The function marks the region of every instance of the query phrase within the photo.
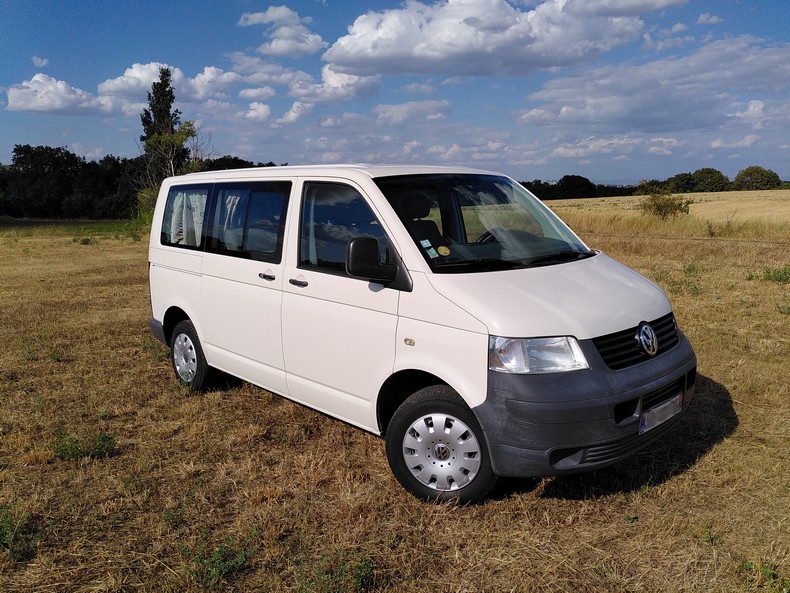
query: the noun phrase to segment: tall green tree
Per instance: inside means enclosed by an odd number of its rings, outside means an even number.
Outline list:
[[[723,173],[713,168],[704,168],[696,170],[692,175],[694,183],[694,192],[715,192],[726,191],[729,186],[729,180]]]
[[[152,84],[152,89],[147,94],[149,108],[145,108],[141,116],[143,131],[140,139],[144,144],[157,135],[173,134],[180,124],[181,111],[177,109],[172,110],[175,99],[174,90],[172,86],[172,72],[167,68],[162,67],[159,71],[160,79]]]
[[[190,157],[190,151],[186,144],[198,134],[192,121],[181,122],[181,112],[173,107],[175,95],[172,83],[172,72],[163,66],[159,71],[159,80],[153,83],[151,91],[147,95],[149,106],[142,111],[141,118],[144,133],[139,137],[143,145],[143,155],[145,159],[145,177],[140,185],[149,192],[158,188],[164,178],[186,172]]]
[[[742,170],[736,175],[732,185],[734,190],[760,190],[775,189],[781,187],[781,181],[779,175],[775,172],[757,165],[753,165]]]

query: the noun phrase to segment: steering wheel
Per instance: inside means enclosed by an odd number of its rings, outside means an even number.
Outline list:
[[[500,229],[491,229],[493,230],[488,230],[484,232],[476,239],[475,238],[474,244],[487,244],[491,243],[498,242],[498,240],[492,232],[494,230],[502,230]]]

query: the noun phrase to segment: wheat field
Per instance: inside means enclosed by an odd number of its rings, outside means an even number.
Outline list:
[[[206,395],[187,392],[174,380],[166,349],[153,339],[148,328],[147,235],[122,224],[39,224],[0,220],[0,592],[296,591],[469,592],[487,591],[660,592],[755,591],[777,593],[790,589],[790,331],[790,191],[755,196],[695,196],[690,215],[664,221],[640,215],[636,198],[568,201],[549,204],[590,244],[640,271],[664,287],[699,358],[699,387],[686,416],[655,447],[611,468],[587,474],[535,480],[503,480],[487,502],[469,507],[420,503],[400,488],[388,469],[382,440],[246,384],[231,383]]]

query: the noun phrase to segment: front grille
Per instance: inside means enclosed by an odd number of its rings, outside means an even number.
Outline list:
[[[626,368],[652,358],[645,354],[640,347],[637,337],[638,325],[632,328],[593,339],[593,342],[604,361],[610,369],[615,370]],[[678,344],[678,332],[673,314],[671,313],[656,320],[649,322],[655,332],[658,343],[657,357]]]

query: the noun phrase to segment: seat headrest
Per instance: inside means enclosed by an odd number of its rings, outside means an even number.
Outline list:
[[[404,219],[415,219],[424,218],[429,215],[432,204],[431,200],[426,194],[413,194],[404,196],[399,199],[398,210],[401,215]]]

